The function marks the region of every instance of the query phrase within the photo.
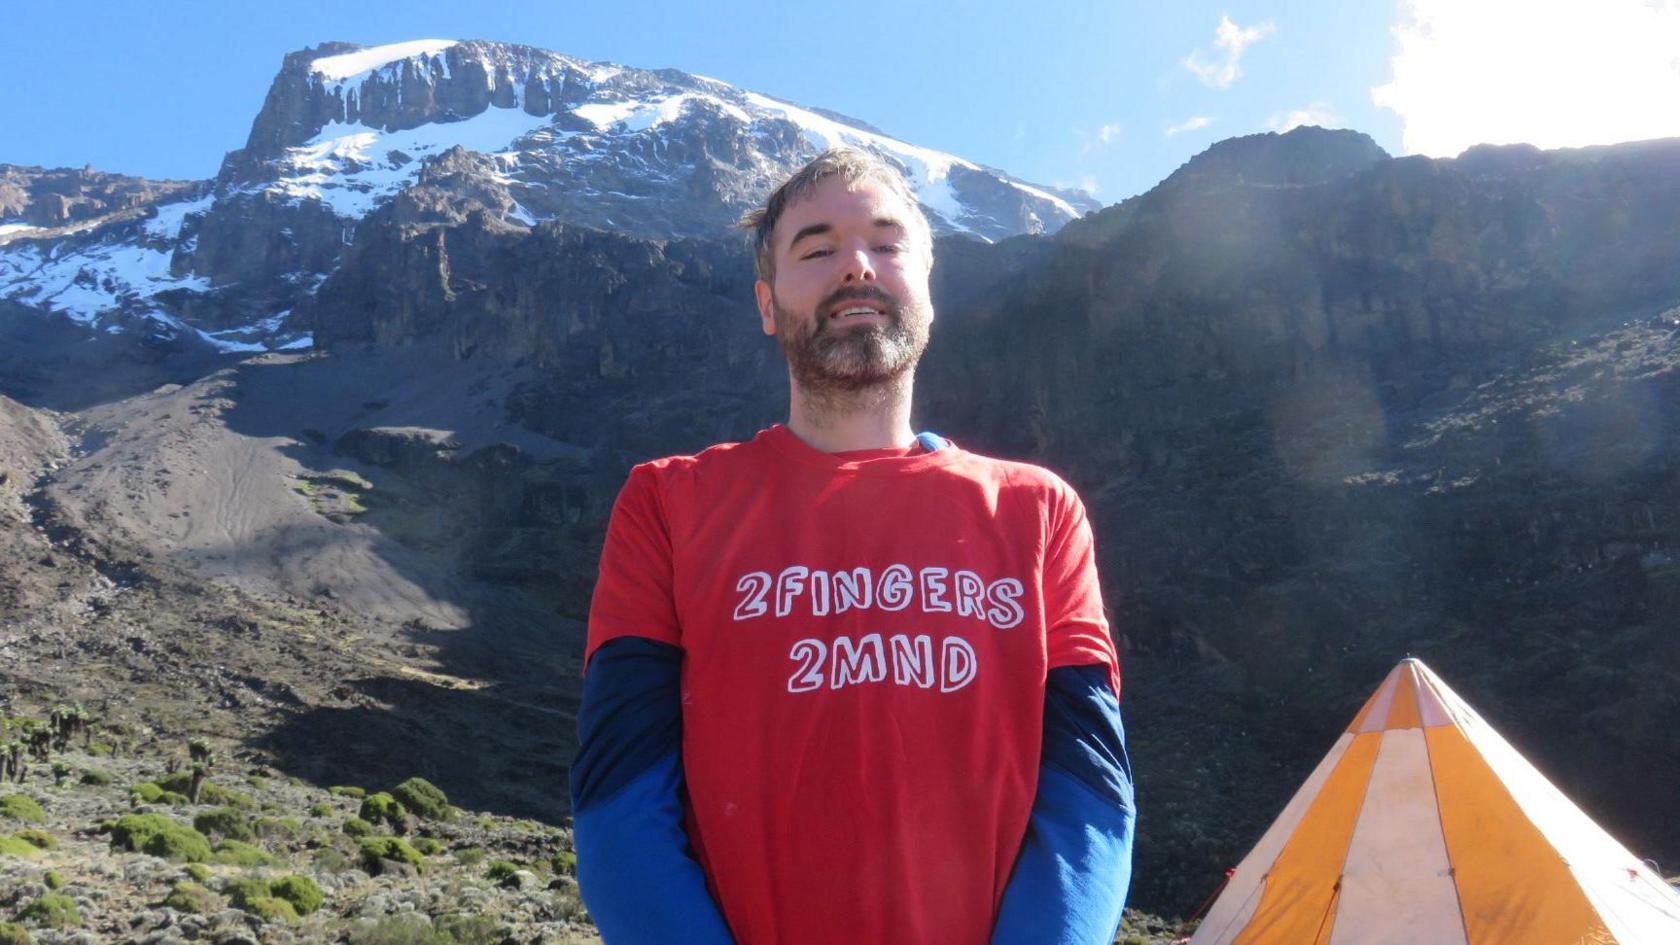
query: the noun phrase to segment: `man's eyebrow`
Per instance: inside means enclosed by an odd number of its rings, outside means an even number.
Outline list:
[[[806,237],[821,235],[831,232],[833,228],[831,224],[824,222],[820,222],[806,226],[795,233],[789,244],[790,250]],[[883,216],[873,220],[873,225],[878,228],[890,228],[908,232],[908,229],[902,221],[896,218]]]
[[[805,227],[796,232],[789,244],[790,249],[804,239],[808,237],[828,233],[833,229],[830,223],[816,223]]]

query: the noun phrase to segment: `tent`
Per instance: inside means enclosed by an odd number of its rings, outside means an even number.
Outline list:
[[[1408,658],[1393,670],[1230,878],[1191,940],[1192,945],[1674,945],[1680,942],[1680,895],[1575,806],[1421,662]]]

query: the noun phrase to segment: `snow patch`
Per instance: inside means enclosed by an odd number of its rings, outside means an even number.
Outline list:
[[[714,96],[694,93],[680,93],[649,101],[633,100],[587,103],[574,109],[574,114],[596,126],[598,130],[606,131],[622,124],[625,132],[636,133],[680,119],[689,102],[706,102],[743,124],[752,124],[752,116],[738,106]]]
[[[332,81],[345,81],[401,60],[440,53],[458,44],[457,40],[428,39],[376,46],[350,53],[319,58],[311,62],[310,71]]]
[[[210,209],[215,199],[213,195],[207,195],[201,198],[156,206],[156,215],[145,223],[144,230],[149,236],[159,239],[170,240],[177,239],[186,217],[202,214]]]
[[[624,120],[644,106],[641,102],[631,100],[622,102],[598,102],[581,105],[573,110],[574,114],[596,126],[598,129],[605,130]]]
[[[511,152],[513,142],[550,123],[548,116],[532,116],[517,108],[491,108],[463,121],[434,123],[392,133],[358,123],[331,122],[305,144],[289,149],[281,161],[282,177],[269,187],[294,199],[319,199],[340,217],[358,219],[418,178],[422,158],[431,157],[457,145],[496,157]]]
[[[1083,214],[1064,199],[1048,192],[1008,178],[1003,178],[1005,182],[1016,189],[1033,197],[1044,200],[1068,215],[1070,219],[1079,219]]]
[[[172,252],[126,243],[101,243],[62,251],[64,247],[53,247],[45,252],[33,245],[0,254],[0,297],[59,312],[80,324],[91,327],[97,325],[102,314],[117,310],[147,305],[154,296],[168,290],[209,291],[210,281],[198,276],[176,278],[169,273]]]

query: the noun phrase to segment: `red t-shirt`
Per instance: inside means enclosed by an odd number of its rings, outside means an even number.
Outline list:
[[[688,832],[738,945],[977,944],[986,942],[1027,825],[1040,763],[1046,672],[1063,665],[1107,664],[1118,693],[1118,666],[1100,599],[1088,521],[1073,489],[1044,468],[979,456],[952,446],[932,452],[823,453],[778,424],[749,441],[635,466],[612,514],[590,615],[588,653],[617,636],[644,637],[682,647],[683,761],[688,787]]]

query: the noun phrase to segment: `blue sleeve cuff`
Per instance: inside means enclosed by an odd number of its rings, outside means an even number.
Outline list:
[[[1047,683],[1044,746],[1039,783],[1022,848],[1005,891],[992,941],[993,945],[1110,945],[1118,930],[1130,879],[1135,810],[1132,780],[1118,702],[1110,686],[1106,666],[1083,666],[1052,669]]]
[[[682,653],[677,647],[640,638],[621,638],[602,645],[590,659],[579,716],[580,749],[570,775],[580,892],[604,940],[617,945],[660,945],[678,941],[698,945],[733,945],[733,939],[692,852],[684,824],[682,793],[680,682]]]

